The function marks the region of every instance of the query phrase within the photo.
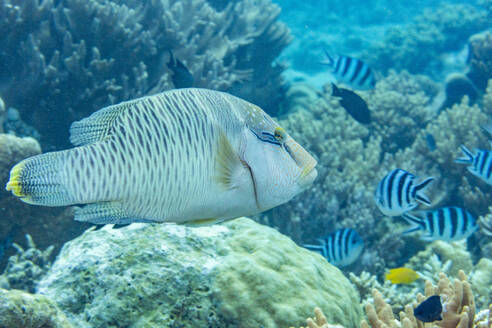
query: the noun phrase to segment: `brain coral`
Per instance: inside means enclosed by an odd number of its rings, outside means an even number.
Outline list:
[[[196,86],[232,92],[254,102],[268,110],[274,111],[282,94],[281,67],[272,62],[291,39],[286,25],[276,21],[281,9],[267,0],[244,0],[232,2],[219,12],[205,0],[192,0],[176,1],[162,0],[152,1],[82,0],[57,1],[53,0],[5,0],[0,9],[0,27],[3,36],[0,40],[0,81],[5,102],[19,110],[24,121],[41,132],[43,144],[66,146],[68,142],[68,126],[74,120],[84,117],[103,106],[144,95],[173,88],[170,72],[166,65],[170,50],[185,64],[193,75]]]
[[[89,231],[65,245],[49,273],[38,285],[38,292],[54,300],[76,327],[105,327],[117,322],[119,326],[173,326],[179,323],[179,327],[287,327],[291,324],[300,325],[315,305],[321,307],[332,322],[341,324],[348,328],[358,326],[361,316],[357,293],[339,270],[329,264],[320,256],[298,247],[288,238],[270,228],[258,224],[248,219],[237,219],[223,225],[198,228],[161,224],[134,224],[117,230],[107,226],[97,231]]]

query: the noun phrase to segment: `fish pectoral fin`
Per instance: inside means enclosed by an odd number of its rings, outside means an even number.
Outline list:
[[[134,218],[130,217],[122,207],[119,201],[109,201],[105,202],[101,202],[89,204],[83,206],[75,209],[74,218],[77,221],[87,222],[95,224],[127,224],[137,222],[154,222],[154,221],[142,219]]]
[[[227,189],[232,189],[237,188],[241,184],[240,179],[241,175],[243,175],[246,170],[243,163],[235,151],[225,135],[221,132],[219,136],[219,140],[217,150],[217,164],[216,181]]]

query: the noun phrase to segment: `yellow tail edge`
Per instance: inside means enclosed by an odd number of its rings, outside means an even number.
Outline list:
[[[24,167],[24,163],[22,162],[17,164],[12,168],[10,172],[10,176],[9,180],[6,185],[6,190],[12,192],[12,194],[18,197],[26,197],[29,195],[27,195],[22,192],[22,188],[20,178],[21,171],[22,171]]]

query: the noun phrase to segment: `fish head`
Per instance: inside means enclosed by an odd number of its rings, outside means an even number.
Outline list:
[[[244,140],[241,155],[242,160],[246,163],[250,170],[254,185],[257,204],[261,212],[286,202],[299,193],[311,186],[317,175],[316,165],[317,161],[282,128],[258,107],[247,103],[250,107],[245,118],[246,127],[244,131]]]

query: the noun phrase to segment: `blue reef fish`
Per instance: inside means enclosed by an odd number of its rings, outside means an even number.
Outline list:
[[[468,171],[482,180],[487,184],[492,185],[492,153],[488,150],[474,149],[475,153],[473,153],[463,145],[461,145],[461,148],[465,156],[466,157],[459,158],[455,160],[456,163],[468,165],[467,167]]]
[[[402,217],[413,226],[403,233],[406,234],[420,230],[427,232],[427,235],[420,238],[427,241],[442,240],[450,242],[468,238],[472,234],[479,228],[475,218],[467,211],[459,207],[450,206],[452,207],[445,207],[434,210],[424,211],[420,211],[418,215],[406,213]]]
[[[348,89],[343,88],[339,88],[334,84],[332,82],[332,95],[340,98],[340,104],[347,112],[353,118],[360,123],[365,124],[369,124],[371,121],[371,117],[369,109],[366,102],[358,95],[354,92]]]
[[[339,83],[343,83],[352,89],[357,90],[368,90],[374,88],[376,81],[374,74],[370,67],[362,61],[358,59],[347,56],[340,55],[334,58],[325,50],[325,52],[327,59],[321,63],[330,66],[331,72],[337,81]]]
[[[305,244],[303,247],[319,253],[324,257],[332,264],[339,267],[347,266],[353,263],[359,257],[362,252],[364,247],[364,243],[357,231],[349,228],[343,228],[345,229],[340,229],[331,234],[326,237],[318,239],[321,243],[320,245],[313,245]]]
[[[418,184],[415,184],[416,176],[402,169],[395,169],[386,175],[379,183],[375,192],[375,200],[376,204],[383,214],[390,216],[398,216],[415,208],[419,204],[416,202],[420,202],[426,205],[431,205],[430,201],[422,191],[435,179],[431,176]]]
[[[417,306],[414,310],[414,316],[419,320],[423,322],[431,322],[443,320],[441,315],[443,310],[443,305],[442,305],[440,296],[434,295],[429,297]]]
[[[62,206],[76,204],[86,204],[75,211],[75,220],[100,224],[124,224],[134,222],[167,222],[203,225],[261,212],[286,202],[310,186],[316,177],[316,160],[259,107],[229,94],[212,90],[191,88],[172,90],[106,107],[73,124],[70,129],[70,140],[76,148],[33,156],[12,167],[6,188],[26,203],[47,206]]]
[[[187,67],[178,59],[174,57],[173,52],[169,50],[170,57],[167,66],[172,72],[171,77],[175,88],[189,88],[193,87],[194,80],[193,76]]]
[[[434,137],[431,133],[427,133],[425,137],[426,143],[430,151],[432,152],[436,150],[436,142]]]

